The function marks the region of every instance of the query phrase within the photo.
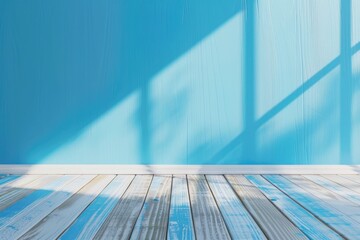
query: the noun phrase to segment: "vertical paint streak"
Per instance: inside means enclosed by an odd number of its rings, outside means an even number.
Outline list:
[[[142,164],[146,164],[151,163],[150,154],[150,118],[149,114],[150,114],[149,92],[149,87],[147,82],[143,82],[141,88],[141,92],[140,113],[140,120],[141,130],[140,128],[141,134],[140,143],[141,155],[140,155]]]
[[[341,0],[341,32],[340,47],[341,51],[340,60],[340,146],[341,156],[340,156],[342,164],[352,164],[351,153],[351,126],[352,92],[352,77],[351,54],[351,0]]]
[[[245,1],[245,14],[246,14],[244,30],[244,43],[245,47],[244,52],[244,62],[245,66],[244,71],[245,86],[244,97],[244,116],[245,134],[244,153],[243,159],[247,161],[251,160],[251,161],[255,163],[257,158],[256,155],[256,144],[255,133],[256,129],[255,124],[255,71],[255,11],[256,1],[252,0],[248,1]],[[251,157],[252,159],[247,159]]]

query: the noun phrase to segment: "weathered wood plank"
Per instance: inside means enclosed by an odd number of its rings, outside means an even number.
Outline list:
[[[226,223],[228,230],[230,234],[233,239],[266,239],[266,238],[262,231],[249,213],[243,205],[225,178],[221,175],[207,175],[206,178],[222,215]]]
[[[331,191],[311,181],[300,175],[284,175],[284,177],[288,179],[316,197],[330,205],[334,208],[343,213],[354,220],[360,223],[360,209],[358,205],[350,201],[342,196]]]
[[[15,189],[18,189],[24,187],[25,185],[30,183],[42,177],[41,175],[22,175],[14,180],[9,182],[6,184],[0,185],[0,196],[7,194]]]
[[[319,220],[308,211],[301,206],[269,182],[259,175],[246,175],[246,178],[255,185],[258,189],[262,191],[266,197],[284,213],[295,225],[311,239],[342,239],[341,236]]]
[[[59,239],[64,240],[71,240],[75,239],[80,240],[85,240],[92,239],[100,228],[121,197],[124,193],[133,179],[135,175],[118,175],[101,193],[84,211],[68,229],[61,235]]]
[[[168,239],[180,240],[183,239],[189,239],[187,240],[195,239],[195,231],[193,225],[191,213],[190,201],[189,197],[188,190],[186,175],[174,175],[173,180],[171,198],[171,202],[169,218],[168,233]]]
[[[164,175],[155,175],[151,184],[143,207],[140,213],[131,235],[131,239],[166,239],[169,212],[170,203],[171,189],[172,177]]]
[[[192,210],[196,237],[198,240],[207,239],[231,239],[225,223],[213,197],[204,175],[188,175],[188,183],[189,187],[191,208]]]
[[[298,186],[290,181],[279,175],[268,175],[264,177],[278,188],[284,192],[288,195],[298,203],[311,212],[329,226],[345,237],[351,239],[355,238],[360,235],[360,224],[354,221],[341,212],[338,211],[329,205],[315,197]]]
[[[56,239],[80,214],[113,179],[116,175],[99,175],[81,189],[52,212],[44,218],[20,238],[24,240],[27,239],[35,239],[39,240],[44,239]]]
[[[270,239],[276,240],[301,239],[308,239],[288,218],[284,216],[282,212],[277,209],[263,194],[259,189],[254,186],[251,182],[242,175],[226,175],[226,177],[233,188],[237,194],[241,199],[243,203],[251,214],[257,221],[266,235]]]
[[[26,197],[18,201],[12,205],[0,212],[0,228],[8,224],[19,214],[28,209],[35,208],[38,204],[47,199],[50,195],[78,177],[79,176],[63,176],[46,185],[41,189],[37,190]]]
[[[346,188],[347,188],[352,191],[358,193],[356,194],[360,194],[360,184],[355,181],[348,179],[338,175],[320,175],[323,177],[329,179],[329,180],[338,184]]]
[[[6,176],[2,178],[0,178],[0,187],[2,187],[6,186],[6,184],[10,183],[10,182],[15,180],[19,178],[21,176],[17,175],[10,175]]]
[[[94,175],[85,175],[77,178],[73,181],[66,185],[58,191],[55,192],[46,198],[34,208],[28,208],[23,211],[14,218],[5,226],[0,229],[0,239],[7,240],[17,239],[25,233],[34,226],[46,216],[68,199],[76,192],[80,189],[95,177]]]
[[[152,175],[137,175],[123,196],[117,204],[104,223],[96,234],[94,239],[102,239],[106,240],[111,239],[129,239],[130,235],[138,217],[144,203],[150,184],[152,180]]]
[[[9,188],[6,194],[1,195],[0,198],[0,211],[10,206],[19,200],[29,195],[42,187],[52,181],[59,177],[60,176],[52,175],[47,175],[49,176],[44,176],[39,178],[35,178],[35,180],[26,185],[22,185],[22,187]]]
[[[360,195],[353,191],[347,188],[328,179],[318,175],[302,175],[306,178],[327,189],[335,193],[340,195],[356,204],[360,205]]]
[[[341,176],[348,179],[353,181],[357,183],[360,183],[360,175],[339,175]]]

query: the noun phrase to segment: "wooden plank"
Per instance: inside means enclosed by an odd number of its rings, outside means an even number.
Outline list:
[[[342,239],[342,237],[319,220],[308,211],[301,206],[292,199],[282,192],[277,188],[259,175],[246,175],[246,178],[255,185],[258,189],[262,191],[265,196],[287,216],[297,227],[311,239]]]
[[[56,239],[80,214],[96,197],[110,182],[114,179],[115,175],[100,175],[96,177],[79,191],[44,218],[37,224],[22,236],[20,239],[39,239],[37,240],[45,239]]]
[[[172,179],[171,175],[155,175],[151,184],[143,207],[140,213],[131,235],[131,239],[166,239],[169,212],[171,191],[171,187]]]
[[[290,181],[279,175],[266,175],[265,178],[274,185],[288,195],[298,203],[311,212],[329,226],[345,237],[351,239],[358,237],[360,234],[360,224],[354,221],[341,212],[338,211],[329,205],[315,197],[298,186]]]
[[[340,195],[356,204],[360,205],[360,195],[353,191],[347,188],[328,179],[318,175],[302,175],[306,178],[327,189],[335,193]]]
[[[101,193],[84,211],[68,229],[61,235],[59,239],[64,240],[74,240],[72,239],[82,240],[93,239],[93,238],[117,203],[126,190],[133,179],[135,175],[118,175]]]
[[[2,187],[6,186],[6,184],[10,183],[10,182],[15,180],[21,176],[18,175],[8,175],[8,176],[1,178],[0,179],[0,187]]]
[[[41,201],[36,207],[32,208],[28,208],[19,214],[8,224],[0,229],[0,239],[6,240],[17,239],[29,230],[45,217],[73,195],[76,192],[80,189],[95,177],[95,175],[85,175],[77,178],[73,181],[66,185],[58,191],[55,192],[48,197]]]
[[[204,239],[231,239],[225,223],[213,197],[204,175],[188,175],[188,181],[190,196],[190,200],[193,217],[196,238],[199,240]]]
[[[301,239],[308,239],[288,218],[284,216],[282,212],[277,209],[263,194],[259,189],[254,186],[251,182],[242,175],[227,175],[226,177],[238,196],[251,214],[254,218],[259,224],[266,235],[270,239],[276,240]]]
[[[0,211],[10,206],[19,200],[29,195],[42,187],[46,184],[54,180],[60,176],[52,175],[48,175],[50,176],[44,176],[39,178],[35,178],[35,180],[26,185],[22,185],[22,187],[9,188],[6,194],[0,196]]]
[[[191,212],[190,201],[188,191],[186,175],[174,175],[173,178],[171,198],[171,202],[169,218],[168,233],[168,239],[187,239],[192,240],[190,239],[195,239],[195,232],[193,225]]]
[[[111,239],[129,239],[133,228],[135,224],[144,203],[150,184],[152,180],[152,175],[137,175],[123,196],[117,204],[97,233],[94,239],[102,239],[106,240]]]
[[[266,238],[262,231],[249,213],[243,205],[225,178],[221,175],[207,175],[206,178],[222,215],[224,219],[230,234],[233,239],[266,239]]]
[[[325,178],[329,179],[329,180],[338,184],[349,189],[350,190],[359,194],[360,192],[360,184],[355,181],[348,179],[338,175],[320,175],[323,176]]]
[[[8,224],[19,214],[26,210],[30,208],[34,208],[53,193],[78,177],[79,176],[62,176],[54,181],[49,183],[41,189],[37,190],[31,194],[24,198],[18,201],[9,207],[0,212],[0,228]]]
[[[22,176],[21,176],[12,181],[11,181],[6,184],[0,185],[0,196],[2,196],[9,193],[10,192],[15,189],[18,189],[32,182],[41,177],[40,175],[24,175]]]
[[[348,179],[353,181],[357,183],[360,183],[360,175],[356,175],[350,174],[352,175],[339,175],[341,176]]]
[[[360,209],[358,205],[352,202],[340,195],[332,192],[329,190],[311,181],[300,175],[284,175],[284,177],[288,179],[314,196],[325,202],[354,220],[360,223]]]

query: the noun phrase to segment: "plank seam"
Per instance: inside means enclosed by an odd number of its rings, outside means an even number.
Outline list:
[[[335,181],[332,179],[324,175],[319,175],[322,177],[323,177],[328,180],[345,188],[346,189],[350,190],[351,191],[355,194],[359,194],[359,192],[355,191],[342,183]],[[351,182],[355,184],[360,184],[356,182],[351,179],[345,178],[346,179],[344,180],[349,180]],[[345,177],[340,176],[342,175],[338,175],[338,177],[343,178]]]
[[[286,218],[301,232],[310,239],[310,236],[309,236],[297,226],[295,222],[283,212],[281,208],[279,207],[270,199],[259,189],[260,193],[264,196],[265,196],[266,200],[267,198],[271,204],[282,213],[282,215]],[[269,182],[266,178],[263,177],[263,175],[260,175],[262,178]],[[305,207],[304,209],[309,212]],[[257,188],[253,183],[252,184]],[[276,187],[278,189],[275,185],[274,187]],[[300,206],[302,207],[301,204]],[[291,199],[292,201],[292,198]]]
[[[129,235],[129,239],[131,239],[131,237],[134,231],[134,229],[139,218],[143,209],[145,203],[148,196],[149,192],[150,189],[154,179],[154,175],[151,176],[151,181],[148,188],[146,192],[146,194],[142,203],[142,206],[135,221],[134,220],[134,225],[132,227],[131,233]]]
[[[343,185],[333,181],[329,179],[324,176],[319,175],[319,177],[321,177],[331,182],[335,185],[338,185],[349,190],[351,192],[355,194],[360,194],[344,186]],[[307,179],[311,181],[319,186],[323,187],[328,190],[335,194],[338,194],[341,195],[338,193],[333,189],[328,188],[328,187],[323,186],[316,182],[312,179],[308,178],[305,176],[303,176]],[[345,198],[354,203],[360,206],[360,204],[357,202],[355,202],[347,197],[345,197]],[[351,180],[350,178],[349,180]]]
[[[113,182],[116,177],[116,174],[115,176],[109,183],[104,186],[104,187],[94,198],[78,215],[74,220],[73,218],[73,220],[57,237],[58,238],[64,234],[72,225],[78,218],[96,199],[104,190],[109,184]],[[88,185],[90,183],[89,181]],[[60,204],[59,208],[61,206]]]
[[[332,204],[327,202],[330,200],[324,200],[316,194],[308,190],[308,188],[301,185],[299,184],[301,183],[296,183],[296,180],[290,178],[286,176],[286,178],[284,175],[284,178],[290,181],[294,184],[316,198],[332,207],[335,210],[342,213],[346,216],[348,215],[348,212],[343,210],[342,208],[336,207]],[[331,193],[331,194],[336,196],[336,199],[341,198],[341,201],[345,201],[348,204],[356,205],[356,203],[351,202],[351,201],[337,193],[331,191],[323,186],[319,185],[315,183],[309,179],[306,178],[301,175],[297,175],[302,178],[300,179],[303,181],[308,181],[310,185],[311,184],[316,185],[317,187],[323,191],[326,191]],[[355,221],[359,223],[360,223],[360,220],[358,220],[354,218],[351,216],[348,217],[351,218]]]
[[[174,175],[171,175],[170,193],[169,201],[168,212],[167,219],[167,223],[166,230],[165,239],[168,239],[168,235],[170,220],[170,214],[172,199],[173,182]]]
[[[123,197],[124,195],[128,190],[136,177],[136,176],[135,174],[126,188],[123,192],[121,196],[120,196],[118,200],[111,211],[109,213],[107,216],[98,228],[98,230],[94,233],[94,237],[95,237],[101,228],[106,222],[106,219],[110,216],[112,212],[116,207],[116,206]],[[118,175],[115,175],[117,176],[113,179],[115,179]],[[136,221],[135,222],[136,224]]]
[[[243,201],[241,197],[240,196],[234,188],[232,184],[229,181],[226,175],[223,175],[226,180],[226,181],[230,186],[233,191],[243,206],[255,222],[257,225],[261,230],[264,235],[267,239],[270,239],[266,232],[265,232],[263,228],[256,218],[253,215],[246,205]],[[264,195],[261,191],[259,192],[263,195]],[[272,203],[271,201],[268,202]],[[284,215],[282,212],[281,213]]]
[[[188,179],[188,175],[185,175],[186,182],[187,186],[188,198],[189,202],[189,206],[191,215],[192,224],[192,228],[194,231],[194,235],[196,239],[197,233],[196,235],[196,230],[195,226],[194,217],[192,205],[190,194],[190,188]]]
[[[221,210],[219,206],[218,201],[215,196],[215,194],[214,194],[212,189],[208,181],[207,175],[204,175],[204,178],[207,185],[210,191],[212,197],[215,202],[217,208],[224,223],[226,227],[226,229],[230,237],[233,238],[232,234],[231,236],[231,231],[228,229],[230,229]]]
[[[331,226],[325,222],[320,218],[317,216],[311,211],[299,202],[293,198],[288,194],[284,191],[283,191],[270,181],[266,178],[262,176],[262,177],[276,188],[290,198],[300,206],[310,213],[312,215],[318,220],[326,226],[341,236],[342,238],[347,239],[343,234],[335,229]]]

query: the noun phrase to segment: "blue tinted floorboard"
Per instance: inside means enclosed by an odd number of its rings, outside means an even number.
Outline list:
[[[66,239],[70,240],[75,239],[92,239],[95,235],[107,217],[121,197],[133,179],[133,176],[117,176],[83,212],[71,226],[63,233],[59,239]]]
[[[330,228],[325,224],[319,220],[310,212],[305,209],[277,188],[262,177],[260,176],[248,175],[247,178],[249,180],[257,187],[262,191],[264,195],[274,203],[291,221],[311,239],[342,239],[342,237]]]
[[[360,236],[360,224],[354,221],[350,218],[344,214],[338,211],[331,206],[317,198],[311,194],[302,189],[298,186],[290,181],[281,176],[275,175],[271,175],[269,176],[265,176],[265,178],[305,208],[310,211],[316,216],[339,233],[345,237],[351,239],[355,238]]]
[[[74,179],[76,177],[70,176],[63,176],[45,186],[41,189],[34,192],[26,197],[22,199],[0,212],[0,229],[5,226],[14,218],[19,214],[26,209],[32,208],[46,199],[50,195],[56,191],[60,190],[62,186]]]
[[[0,177],[0,186],[1,186],[18,178],[20,177],[16,175],[11,175],[9,176],[4,176]]]
[[[222,224],[221,233],[213,232],[213,236],[219,235],[235,239],[269,239],[278,240],[279,232],[287,232],[287,236],[295,236],[300,239],[357,239],[360,234],[360,223],[352,221],[352,211],[339,211],[322,190],[317,196],[314,185],[339,193],[344,192],[343,198],[360,199],[360,192],[350,190],[360,185],[354,176],[352,181],[331,176],[332,181],[317,175],[303,175],[302,178],[312,179],[313,184],[301,186],[280,175],[234,175],[225,177],[221,175],[137,175],[100,176],[90,175],[36,176],[36,181],[21,181],[21,188],[15,179],[23,179],[23,176],[0,176],[1,184],[10,190],[4,192],[2,197],[7,198],[15,189],[32,189],[30,194],[21,196],[8,205],[0,206],[0,239],[47,239],[46,236],[56,239],[121,239],[154,237],[158,239],[206,239],[206,232],[218,224]],[[269,216],[268,208],[279,213],[271,216],[275,222],[282,222],[274,235],[267,226],[260,216]],[[351,201],[342,200],[343,207],[353,208],[356,204]],[[244,189],[253,189],[251,193],[238,188],[240,179]],[[38,185],[37,181],[44,183]]]
[[[168,235],[168,239],[195,239],[191,214],[191,210],[188,189],[186,175],[173,175],[173,180],[170,209],[169,218]]]

